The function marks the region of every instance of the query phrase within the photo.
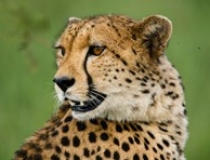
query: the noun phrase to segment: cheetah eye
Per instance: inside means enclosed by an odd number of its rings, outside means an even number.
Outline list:
[[[65,54],[65,48],[61,46],[56,46],[55,49],[59,51],[57,52],[61,52],[60,53],[63,57]]]
[[[89,49],[88,54],[91,55],[100,56],[98,55],[102,54],[106,47],[104,46],[90,46]]]

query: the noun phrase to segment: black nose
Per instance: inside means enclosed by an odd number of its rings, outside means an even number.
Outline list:
[[[74,78],[70,79],[66,77],[62,77],[60,78],[54,78],[53,81],[54,82],[58,85],[63,92],[66,92],[67,89],[73,85],[74,85],[75,81],[75,79]]]

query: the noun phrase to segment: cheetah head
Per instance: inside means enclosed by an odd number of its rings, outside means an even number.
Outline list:
[[[73,17],[69,19],[67,26],[55,45],[58,69],[54,78],[56,92],[59,99],[62,103],[69,103],[72,109],[72,114],[76,119],[85,120],[100,117],[120,121],[128,120],[159,121],[171,119],[173,114],[179,109],[177,109],[183,102],[183,94],[179,76],[177,72],[171,65],[164,54],[164,51],[170,38],[172,30],[172,24],[166,17],[160,16],[150,16],[139,21],[123,16],[113,15],[106,15],[82,19]]]

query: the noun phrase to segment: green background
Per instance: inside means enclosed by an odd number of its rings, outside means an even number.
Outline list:
[[[205,160],[210,159],[210,109],[207,104],[210,103],[210,75],[209,71],[210,63],[210,24],[209,11],[210,1],[188,0],[146,0],[79,0],[75,1],[71,0],[61,0],[57,1],[41,0],[0,0],[0,160],[4,160],[11,159],[14,151],[21,145],[25,138],[29,136],[36,130],[42,126],[46,120],[50,118],[56,109],[57,103],[53,87],[52,79],[56,70],[54,56],[54,51],[52,47],[57,37],[61,32],[63,27],[70,16],[84,17],[99,14],[108,14],[112,13],[125,14],[136,19],[141,19],[146,16],[153,14],[159,14],[167,16],[172,20],[174,28],[173,35],[167,50],[167,54],[169,58],[175,65],[181,74],[184,82],[189,120],[189,137],[185,151],[187,159],[192,160]]]

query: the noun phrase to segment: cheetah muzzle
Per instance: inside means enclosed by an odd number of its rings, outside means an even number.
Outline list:
[[[87,112],[92,110],[96,108],[103,102],[106,97],[106,94],[102,93],[97,91],[91,90],[89,95],[90,99],[91,100],[87,100],[83,102],[79,101],[71,100],[74,104],[75,105],[71,105],[71,107],[73,111],[82,112]]]

